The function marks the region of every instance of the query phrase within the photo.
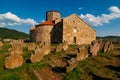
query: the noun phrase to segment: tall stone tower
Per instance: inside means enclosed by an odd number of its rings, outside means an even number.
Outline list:
[[[61,16],[60,12],[51,10],[52,11],[47,11],[46,14],[46,21],[49,20],[54,20],[56,24],[57,23],[61,21]]]

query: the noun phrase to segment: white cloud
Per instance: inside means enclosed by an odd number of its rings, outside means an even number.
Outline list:
[[[0,22],[0,27],[3,27],[7,25],[3,22]]]
[[[120,9],[116,6],[111,6],[108,10],[111,12],[108,14],[102,14],[99,16],[95,16],[91,14],[84,14],[86,15],[82,14],[79,16],[89,24],[93,26],[101,26],[106,23],[110,23],[110,19],[111,20],[115,19],[120,18]]]
[[[80,7],[79,9],[78,7],[78,10],[82,10],[84,9]]]
[[[10,12],[6,12],[8,13],[0,14],[0,27],[11,26],[24,25],[29,25],[33,26],[34,25],[38,23],[32,19],[28,18],[29,19],[22,19],[17,16],[14,14]]]

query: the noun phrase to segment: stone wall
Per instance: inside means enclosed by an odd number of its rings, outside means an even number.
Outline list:
[[[51,42],[54,43],[62,43],[62,39],[63,33],[62,35],[63,29],[63,24],[64,23],[60,22],[55,25],[54,26],[51,32]]]
[[[37,25],[35,31],[35,42],[43,42],[50,43],[51,41],[51,30],[53,29],[53,25]]]
[[[47,12],[46,13],[46,20],[55,20],[55,24],[56,23],[60,22],[61,18],[61,14],[59,12],[55,11],[49,11]]]
[[[33,42],[35,41],[35,29],[31,30],[30,31],[30,41]]]
[[[63,19],[63,41],[67,41],[69,45],[70,44],[89,44],[94,40],[96,40],[96,31],[87,24],[75,14],[72,15],[67,17]]]

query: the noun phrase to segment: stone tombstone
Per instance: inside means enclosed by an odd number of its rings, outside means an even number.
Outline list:
[[[62,51],[63,47],[62,48],[62,44],[60,44],[55,48],[55,52],[59,52]]]
[[[63,51],[67,50],[69,46],[67,42],[62,43],[64,44],[60,44],[55,48],[55,52],[59,52],[63,50]]]
[[[45,46],[40,49],[43,50],[43,54],[45,55],[49,55],[47,54],[50,53],[51,49],[50,51],[50,46]]]
[[[99,43],[97,42],[99,41],[93,41],[91,45],[90,46],[90,47],[89,51],[91,55],[92,53],[92,56],[96,56],[98,51],[99,51],[100,47]]]
[[[67,42],[64,42],[62,45],[63,51],[67,50],[69,46]]]
[[[23,57],[19,54],[14,54],[8,57],[6,57],[5,62],[5,68],[8,69],[13,69],[18,67],[22,65],[23,63]]]
[[[104,41],[101,39],[98,41],[100,45],[100,51],[102,51],[104,46]]]
[[[76,68],[78,64],[78,60],[77,62],[76,58],[71,58],[68,62],[68,66],[66,66],[66,71],[67,73],[71,71],[75,68]]]
[[[88,54],[85,48],[86,47],[81,47],[83,48],[78,48],[78,52],[76,56],[77,61],[83,60],[87,58],[88,56]]]
[[[29,43],[28,46],[28,50],[35,50],[36,46],[36,44],[34,43]]]
[[[3,45],[2,41],[0,41],[0,50],[1,50]]]
[[[103,50],[103,52],[108,52],[112,50],[113,50],[113,46],[112,42],[108,41],[106,42],[105,42]]]
[[[38,47],[35,49],[35,54],[32,54],[30,58],[30,59],[32,63],[39,62],[44,58],[44,50],[43,50]]]
[[[11,48],[9,48],[9,49],[8,52],[9,50],[9,55],[16,54],[23,54],[23,49],[24,45],[23,40],[13,40],[9,43],[11,44]]]

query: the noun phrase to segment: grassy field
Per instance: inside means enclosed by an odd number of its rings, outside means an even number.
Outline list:
[[[53,50],[54,49],[56,45],[54,44],[52,44],[52,52],[45,56],[43,60],[41,62],[35,63],[30,63],[29,59],[31,54],[33,54],[33,51],[27,51],[27,50],[25,47],[23,50],[23,55],[24,61],[23,65],[15,69],[9,70],[4,68],[4,62],[7,55],[8,54],[7,51],[8,50],[10,46],[8,43],[4,43],[4,45],[1,51],[0,52],[0,80],[38,80],[41,78],[44,80],[120,80],[120,45],[114,45],[115,47],[114,51],[111,53],[105,53],[99,52],[97,56],[93,57],[89,56],[86,60],[80,61],[79,62],[77,67],[72,71],[68,73],[61,72],[57,72],[52,69],[55,67],[64,67],[66,64],[67,66],[66,61],[64,58],[65,56],[76,53],[79,46],[75,45],[71,45],[67,51],[63,51],[55,53]]]

